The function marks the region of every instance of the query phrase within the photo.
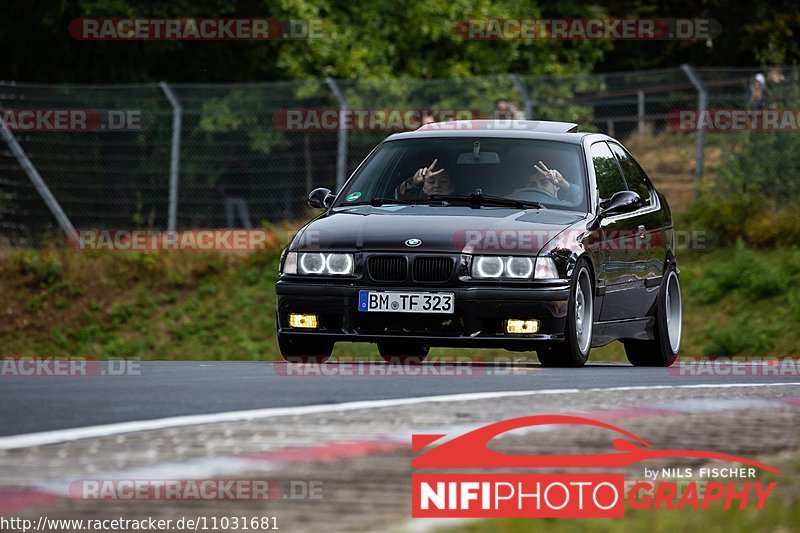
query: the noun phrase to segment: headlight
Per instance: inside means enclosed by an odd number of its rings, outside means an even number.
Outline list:
[[[537,257],[534,277],[537,279],[555,279],[559,278],[555,262],[551,257]]]
[[[288,253],[284,265],[284,273],[295,273],[303,275],[352,275],[354,271],[354,258],[353,254],[343,253],[333,253],[327,254],[315,252],[307,252],[298,254],[294,260],[296,264],[295,268],[295,272],[291,272],[287,267],[290,263],[290,255],[295,253]]]
[[[292,274],[297,274],[297,252],[288,252],[285,257],[281,273]]]
[[[559,278],[555,263],[551,257],[540,257],[534,258],[523,257],[475,256],[472,264],[471,273],[472,277],[476,279],[552,279]]]
[[[326,261],[327,273],[334,275],[348,275],[353,273],[353,258],[351,254],[328,254]]]
[[[299,272],[302,274],[323,274],[326,267],[326,258],[324,254],[320,253],[302,253],[299,257]]]
[[[534,263],[530,258],[524,257],[512,257],[507,259],[506,264],[506,272],[509,278],[529,278],[533,272],[534,268]]]
[[[473,269],[473,277],[480,278],[498,278],[502,275],[504,268],[503,262],[501,258],[492,256],[481,256],[475,261]]]

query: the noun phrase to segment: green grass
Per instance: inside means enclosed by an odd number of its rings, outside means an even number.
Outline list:
[[[766,474],[757,480],[765,484],[775,480],[777,484],[761,511],[754,508],[725,510],[714,504],[707,510],[682,509],[678,510],[636,510],[626,509],[625,518],[617,519],[498,519],[477,521],[457,528],[439,530],[443,532],[457,530],[472,533],[519,533],[532,531],[565,532],[569,531],[598,532],[614,532],[643,531],[652,532],[701,531],[705,533],[730,533],[758,531],[797,531],[800,523],[800,454],[795,453],[790,457],[768,462],[783,470],[780,474]]]
[[[736,247],[707,253],[696,253],[679,257],[685,309],[683,354],[762,355],[767,354],[796,355],[800,346],[800,334],[796,325],[800,317],[800,249],[774,250],[752,250],[739,243]]]
[[[277,275],[277,252],[263,252],[246,255],[203,254],[194,252],[146,253],[80,252],[58,248],[6,253],[0,260],[0,289],[3,317],[0,326],[1,354],[115,356],[140,357],[146,359],[267,360],[279,357],[275,338],[274,285]],[[752,250],[741,246],[707,253],[696,252],[679,255],[684,297],[684,321],[683,354],[797,354],[800,338],[796,325],[800,317],[800,250]],[[496,350],[434,349],[432,356],[485,359],[497,357],[528,359],[534,355]],[[375,346],[339,343],[334,352],[337,356],[376,357]],[[593,360],[624,361],[624,353],[619,342],[592,351]]]

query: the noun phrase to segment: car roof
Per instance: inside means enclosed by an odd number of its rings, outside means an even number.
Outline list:
[[[393,134],[385,140],[390,141],[421,138],[467,137],[531,139],[538,140],[554,140],[579,144],[584,137],[591,134],[587,132],[577,132],[577,124],[563,122],[524,120],[462,120],[427,124],[414,131]]]

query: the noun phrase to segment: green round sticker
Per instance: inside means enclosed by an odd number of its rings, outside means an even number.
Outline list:
[[[354,192],[350,194],[346,197],[347,202],[348,201],[354,201],[361,197],[361,192]]]

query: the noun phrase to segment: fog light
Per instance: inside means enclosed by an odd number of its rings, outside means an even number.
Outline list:
[[[289,314],[289,325],[294,328],[318,328],[318,319],[317,315],[309,314]]]
[[[539,328],[539,320],[508,319],[506,322],[506,332],[510,334],[529,334],[538,332]]]

